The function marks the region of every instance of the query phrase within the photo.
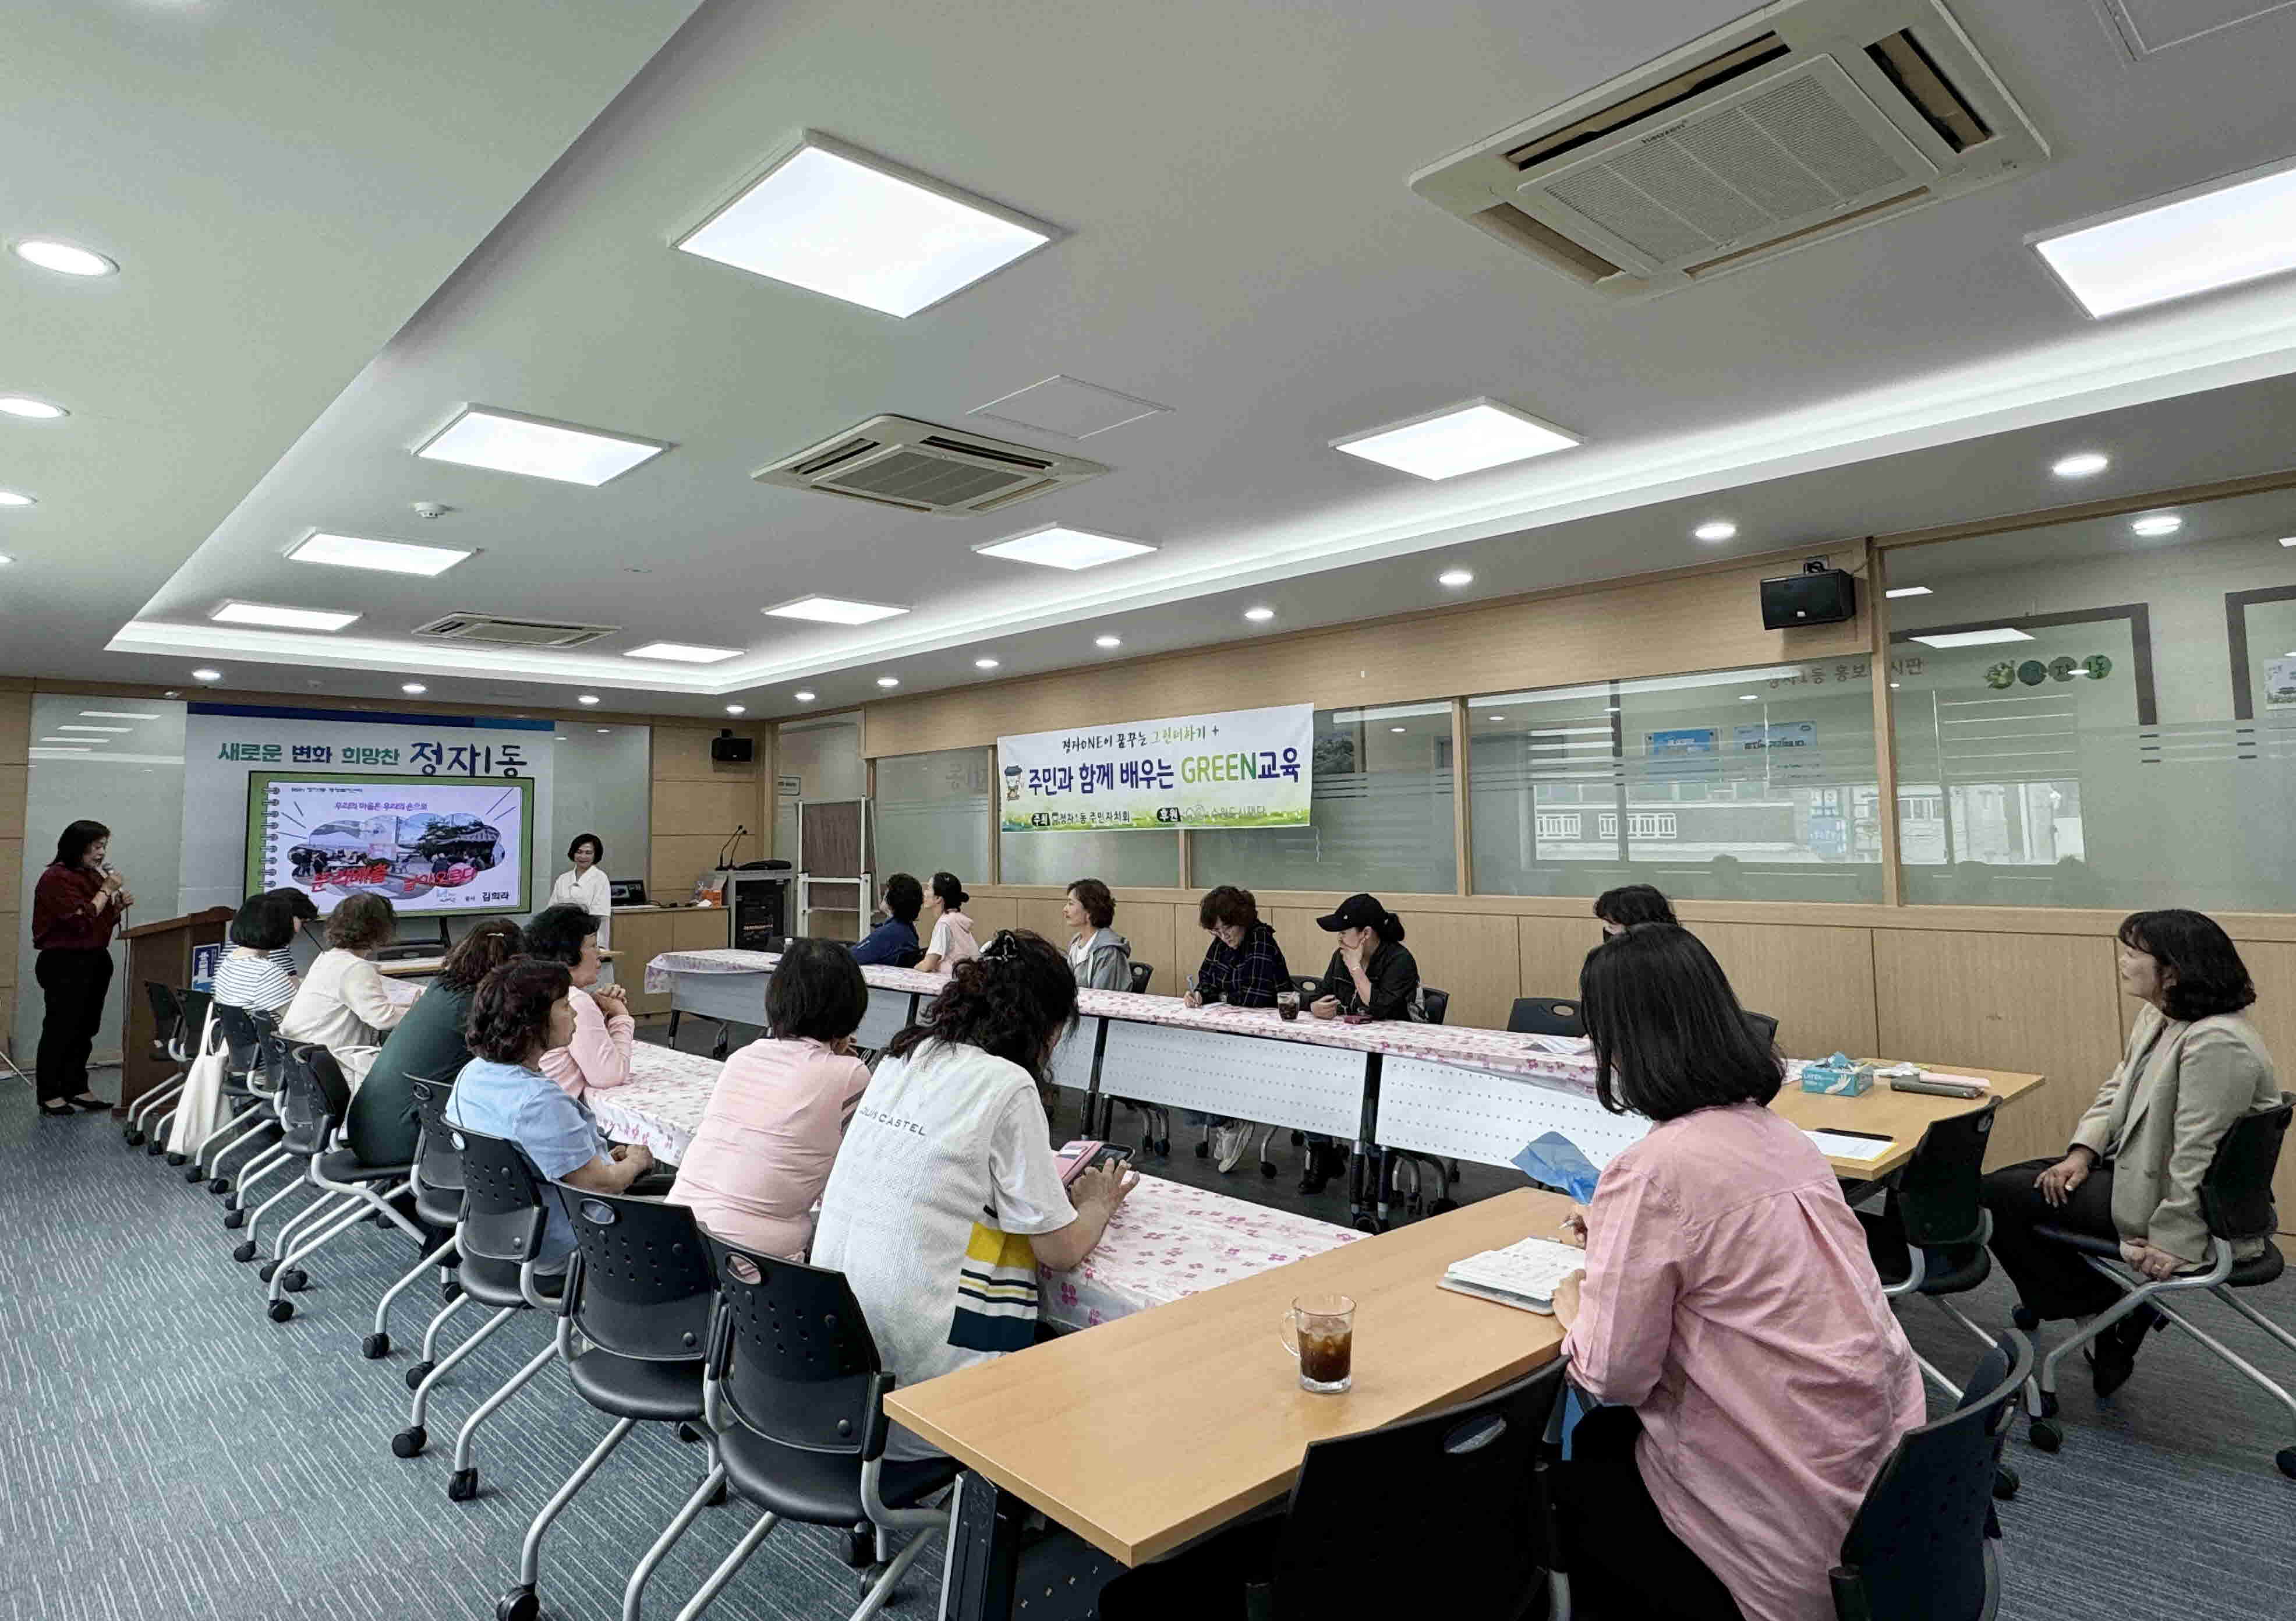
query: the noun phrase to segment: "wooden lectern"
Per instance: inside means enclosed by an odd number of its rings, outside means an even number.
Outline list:
[[[120,931],[119,938],[127,942],[126,985],[114,990],[125,995],[121,1060],[121,1098],[113,1116],[119,1117],[144,1093],[174,1074],[174,1065],[153,1045],[159,1033],[145,983],[157,982],[179,993],[190,986],[193,947],[222,942],[235,909],[222,906],[174,918],[135,926]]]

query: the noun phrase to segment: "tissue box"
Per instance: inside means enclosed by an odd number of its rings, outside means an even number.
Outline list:
[[[1801,1088],[1804,1092],[1834,1095],[1862,1096],[1870,1090],[1874,1082],[1874,1070],[1873,1065],[1855,1062],[1844,1053],[1837,1052],[1830,1059],[1806,1064],[1801,1072]]]

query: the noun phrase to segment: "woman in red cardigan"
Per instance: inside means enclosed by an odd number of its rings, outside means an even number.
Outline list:
[[[111,1106],[88,1090],[87,1062],[102,1015],[112,971],[109,943],[122,912],[134,900],[119,876],[104,868],[110,830],[99,822],[82,819],[69,825],[59,839],[55,859],[35,885],[32,929],[36,980],[45,992],[45,1014],[36,1061],[37,1088],[42,1112],[51,1116],[69,1115],[74,1108],[99,1111]]]

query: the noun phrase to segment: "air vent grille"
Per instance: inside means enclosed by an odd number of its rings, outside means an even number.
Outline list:
[[[583,645],[615,632],[619,627],[529,620],[487,613],[451,613],[414,629],[413,635],[437,639],[471,640],[529,647],[570,647]]]
[[[758,471],[752,477],[763,482],[803,489],[934,514],[960,515],[996,511],[1109,471],[1096,462],[979,436],[908,418],[883,415]]]

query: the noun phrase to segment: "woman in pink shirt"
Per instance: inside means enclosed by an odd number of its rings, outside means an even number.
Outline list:
[[[1721,969],[1694,936],[1677,926],[1648,923],[1607,941],[1587,957],[1579,993],[1604,1107],[1649,1116],[1653,1129],[1604,1167],[1591,1205],[1566,1235],[1585,1242],[1587,1263],[1554,1296],[1573,1383],[1602,1405],[1578,1423],[1562,1494],[1574,1587],[1584,1584],[1604,1616],[1824,1621],[1833,1615],[1828,1574],[1866,1490],[1903,1432],[1926,1420],[1920,1370],[1876,1279],[1862,1231],[1816,1145],[1767,1106],[1782,1085],[1783,1063],[1753,1035]]]
[[[959,963],[981,955],[972,920],[962,909],[971,898],[956,876],[947,870],[934,873],[926,903],[933,920],[927,949],[917,965],[921,972],[950,973]]]
[[[868,1005],[868,986],[848,949],[834,942],[797,938],[785,950],[765,992],[768,1035],[741,1049],[728,1059],[678,1170],[667,1200],[692,1206],[699,1223],[719,1238],[774,1256],[803,1261],[811,1245],[816,1205],[870,1074],[854,1051],[851,1039]]]
[[[598,983],[603,963],[596,939],[598,918],[580,905],[564,904],[546,908],[526,926],[526,954],[531,959],[567,966],[572,983],[570,999],[576,1020],[571,1042],[545,1051],[540,1060],[541,1070],[578,1102],[590,1092],[618,1087],[628,1082],[636,1025],[621,985]]]

